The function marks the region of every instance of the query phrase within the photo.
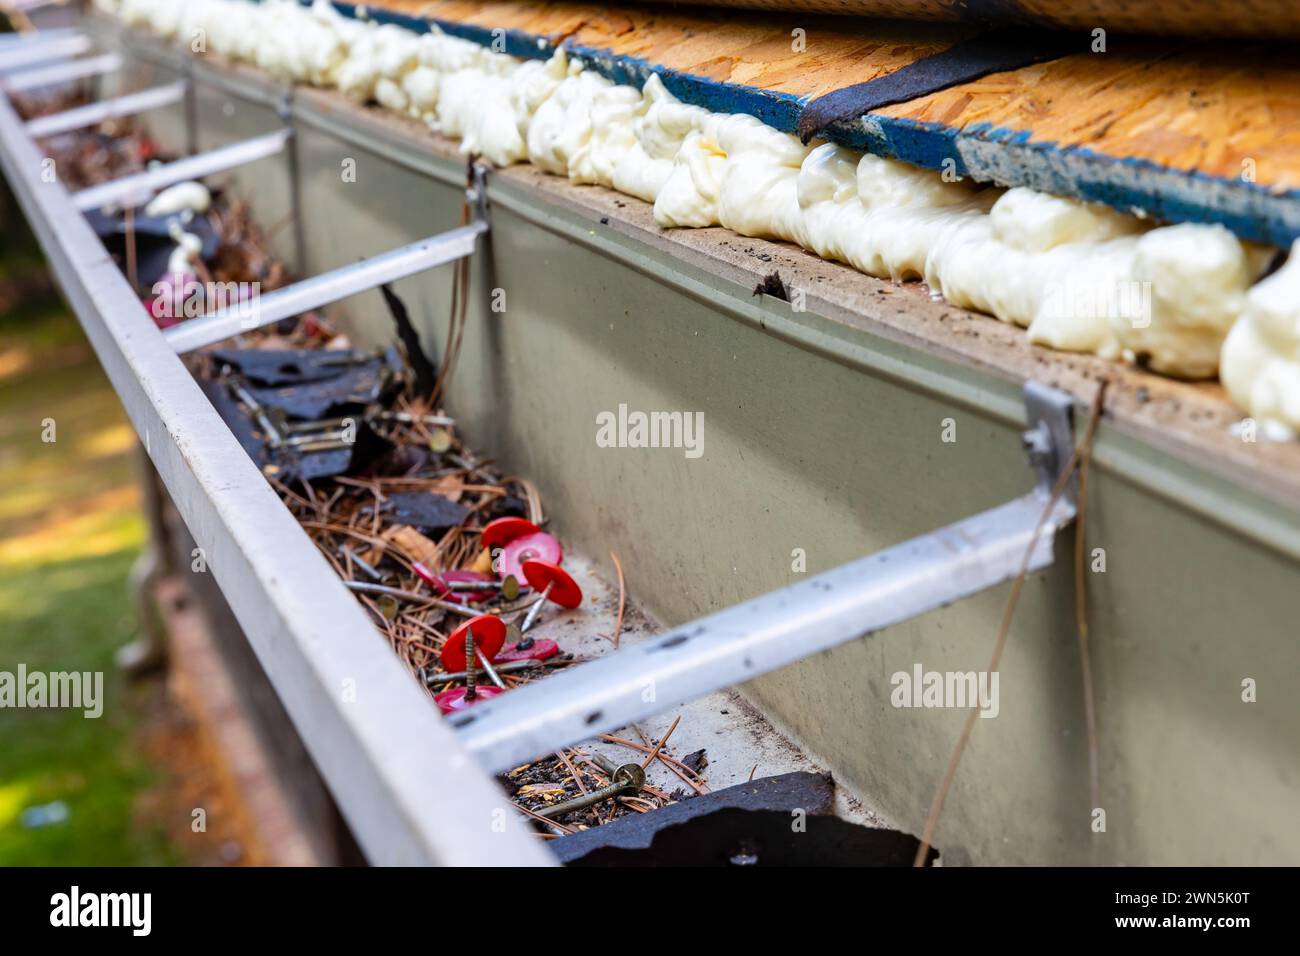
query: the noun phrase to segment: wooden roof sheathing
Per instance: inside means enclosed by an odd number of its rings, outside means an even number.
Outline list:
[[[1196,36],[1300,37],[1300,8],[1289,0],[1153,0],[913,0],[685,0],[689,3],[720,7],[909,20],[1021,25],[1060,29],[1098,27],[1118,31]],[[654,4],[677,4],[680,0],[646,0]]]
[[[827,138],[936,170],[954,165],[960,175],[1097,201],[1167,221],[1221,222],[1244,238],[1285,246],[1300,235],[1300,60],[1270,43],[1107,36],[1105,52],[1092,52],[1090,33],[1080,33],[1080,52],[1064,58],[975,80],[832,127]],[[433,21],[445,30],[519,56],[546,57],[561,43],[616,81],[638,84],[655,71],[676,96],[714,110],[749,113],[791,132],[804,102],[829,91],[871,79],[948,48],[980,27],[970,24],[911,23],[697,8],[615,7],[521,0],[387,0],[367,6],[368,16],[421,29]]]

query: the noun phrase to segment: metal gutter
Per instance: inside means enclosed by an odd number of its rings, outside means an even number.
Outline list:
[[[1197,858],[1205,860],[1239,860],[1246,851],[1226,844],[1269,841],[1253,820],[1258,809],[1233,806],[1230,789],[1198,770],[1194,750],[1207,752],[1280,810],[1294,793],[1276,771],[1295,750],[1284,702],[1243,708],[1220,694],[1222,674],[1286,673],[1296,663],[1285,642],[1276,640],[1292,617],[1285,576],[1294,569],[1187,518],[1189,511],[1241,536],[1295,554],[1297,509],[1261,486],[1269,459],[1221,459],[1152,425],[1151,420],[1119,413],[1099,426],[1095,455],[1090,522],[1124,571],[1095,579],[1089,592],[1120,611],[1096,628],[1100,686],[1115,706],[1104,707],[1103,735],[1113,749],[1113,773],[1135,785],[1114,795],[1116,826],[1130,828],[1104,852],[1114,862],[1167,861],[1189,819],[1227,836]],[[808,311],[795,315],[785,302],[750,296],[755,276],[720,253],[719,238],[698,234],[668,234],[652,227],[634,199],[620,212],[613,194],[519,168],[494,173],[488,190],[501,227],[487,250],[521,288],[532,288],[553,309],[556,293],[537,278],[547,268],[572,279],[575,290],[588,280],[616,288],[610,277],[635,271],[636,288],[645,290],[644,275],[659,281],[666,300],[694,308],[678,291],[725,314],[714,332],[751,341],[767,336],[797,346],[794,352],[764,342],[750,351],[781,352],[780,361],[809,368],[797,351],[817,353],[846,367],[867,370],[859,379],[886,379],[899,385],[895,415],[940,396],[993,422],[1023,425],[1026,411],[1018,386],[1028,377],[1068,382],[1082,396],[1090,386],[1062,371],[1085,358],[1043,355],[1029,370],[1002,355],[981,359],[889,324],[887,313],[861,298],[809,294]],[[971,644],[950,639],[958,623],[964,635],[983,632],[995,594],[913,627],[904,626],[886,639],[854,642],[743,687],[769,717],[836,769],[836,776],[859,793],[879,798],[877,775],[898,781],[891,814],[929,798],[932,781],[924,773],[951,742],[928,721],[906,723],[908,747],[899,750],[889,742],[899,724],[885,722],[865,701],[882,679],[871,663],[912,639],[928,664],[968,669]],[[1038,860],[1058,857],[1063,846],[1077,863],[1100,858],[1064,817],[1068,807],[1045,822],[1039,819],[1044,806],[1065,808],[1074,776],[1060,732],[1073,733],[1074,673],[1058,667],[1061,653],[1073,661],[1073,636],[1065,612],[1069,584],[1059,571],[1031,580],[1019,618],[1024,656],[1007,669],[1025,681],[1017,706],[997,726],[1001,735],[970,766],[976,811],[1022,820],[1039,856],[1019,848],[988,848],[1001,834],[981,844],[980,829],[954,819],[949,840],[970,843],[994,859]],[[445,216],[459,209],[464,170],[452,146],[407,122],[347,103],[337,94],[303,89],[295,93],[290,115],[308,159],[308,176],[335,162],[335,136],[366,153],[392,161],[385,168],[401,177],[401,195],[418,195]],[[463,730],[474,751],[490,763],[501,760],[522,730],[534,744],[584,733],[645,704],[623,693],[624,673],[602,667],[520,692],[508,715],[490,709]],[[928,500],[952,502],[939,518],[918,529],[903,521],[881,520],[884,528],[908,526],[907,532],[888,538],[851,524],[853,501],[834,500],[834,518],[849,517],[842,541],[869,540],[881,547],[995,503],[982,498],[982,489],[1005,486],[1007,437],[999,427],[976,440],[988,453],[964,452],[965,471],[932,481],[915,468],[906,477],[942,494]],[[735,598],[738,590],[703,562],[694,568],[678,554],[660,570],[645,568],[635,595],[645,601],[677,589],[692,591],[663,611],[666,619],[686,621]],[[530,432],[507,448],[518,460],[541,448],[530,464],[558,491],[570,480],[587,508],[596,481],[608,482],[614,469],[570,476],[546,461],[560,456],[543,442],[557,434],[553,430]],[[658,709],[671,707],[671,698],[698,689],[699,676],[675,659],[679,644],[645,660],[669,683],[659,685]],[[530,366],[511,362],[540,338],[519,325],[503,344],[483,335],[493,357],[531,388]],[[382,224],[361,223],[394,244],[418,237],[425,226],[403,209],[385,205]],[[591,549],[620,534],[618,528],[583,526],[557,494],[553,515],[573,538]],[[647,509],[631,516],[632,532],[608,543],[623,554],[629,537],[641,536],[648,553],[663,557],[668,534],[646,534],[660,516]],[[222,88],[275,89],[252,68],[196,65],[193,71],[219,77]],[[327,263],[350,262],[372,250],[353,237],[336,245],[321,243],[320,258]],[[307,223],[328,223],[367,206],[362,201],[308,207]],[[892,436],[881,417],[864,413],[861,422],[848,418],[843,436]],[[754,538],[718,526],[718,554],[746,547]],[[1200,717],[1203,731],[1188,745],[1169,729],[1185,725],[1189,714]],[[435,306],[446,287],[435,278],[411,287]],[[615,487],[600,504],[642,508],[634,496]],[[387,335],[387,325],[359,316],[351,329],[369,335]],[[545,355],[552,359],[569,342],[563,335],[591,325],[556,323],[558,344]],[[773,244],[761,245],[783,272],[796,259]],[[219,116],[205,134],[220,138],[236,127],[245,135],[249,121],[224,126]],[[656,645],[703,626],[703,618],[647,641]],[[1241,597],[1230,615],[1221,612],[1225,582]],[[405,175],[408,168],[453,188],[449,193]],[[1112,473],[1152,494],[1138,495],[1107,481]],[[1180,504],[1182,515],[1164,517],[1157,497]],[[891,511],[912,488],[888,488]],[[971,464],[989,466],[989,481],[973,481]],[[503,429],[519,405],[506,402],[484,408],[505,410]],[[518,415],[512,427],[536,426],[541,416]],[[798,444],[798,452],[829,446],[830,439]],[[393,183],[375,176],[369,199]],[[767,574],[762,587],[778,587],[789,578]],[[667,488],[678,489],[667,467],[657,473]],[[762,435],[751,430],[744,436],[762,452]],[[917,297],[913,305],[918,327],[926,305]],[[639,381],[628,386],[644,396],[653,388]],[[673,578],[693,571],[698,579],[683,585]],[[874,288],[876,280],[853,280],[854,288]],[[1198,817],[1194,806],[1214,806],[1216,812]],[[736,521],[740,507],[714,522]],[[605,710],[595,725],[585,721],[595,710]],[[632,368],[627,352],[611,356]],[[832,465],[847,472],[853,465],[837,459]],[[547,260],[530,273],[530,258]],[[475,414],[464,408],[467,432]],[[857,559],[840,548],[838,561]],[[526,317],[547,316],[540,307]],[[819,685],[827,695],[808,694]],[[619,654],[636,649],[626,642]],[[142,34],[128,42],[149,42]],[[730,318],[745,326],[727,327]]]
[[[70,195],[60,184],[39,181],[40,155],[7,101],[0,112],[0,138],[6,171],[148,452],[319,768],[371,857],[384,862],[491,861],[488,846],[502,855],[498,862],[541,862],[545,855],[485,776],[467,771],[472,757],[450,740],[453,727],[462,727],[473,756],[493,771],[772,670],[1009,579],[1022,569],[1038,570],[1052,563],[1055,534],[1075,517],[1071,499],[1051,500],[1046,489],[1071,450],[1070,397],[1054,390],[1030,387],[1027,416],[1037,424],[1026,440],[1040,477],[1035,493],[785,589],[742,603],[640,646],[509,696],[502,707],[485,704],[444,724],[397,660],[356,637],[374,634],[369,621],[218,418],[174,352],[238,332],[239,314],[201,319],[166,337],[149,323],[132,290],[76,210],[140,198],[171,182],[275,154],[287,143],[288,131],[268,134]],[[406,260],[446,259],[444,245],[472,247],[486,227],[482,178],[473,192],[481,209],[471,226],[297,284],[269,297],[263,308],[273,319],[339,298],[372,272],[412,272]],[[513,823],[514,841],[483,840],[472,819],[493,831]],[[432,821],[419,811],[435,793],[442,805]]]
[[[41,182],[42,157],[10,103],[0,97],[0,165],[47,255],[51,268],[104,367],[148,453],[311,754],[370,861],[383,864],[544,865],[554,861],[489,777],[478,768],[399,661],[383,648],[365,614],[235,440],[156,326],[61,184]]]

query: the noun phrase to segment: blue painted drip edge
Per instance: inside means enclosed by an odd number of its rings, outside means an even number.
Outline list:
[[[979,124],[963,129],[870,113],[860,120],[837,124],[826,131],[825,138],[845,146],[935,170],[1005,186],[1025,186],[1045,192],[1099,203],[1161,222],[1219,223],[1244,239],[1285,247],[1300,237],[1300,190],[1276,191],[1260,184],[1171,168],[1148,160],[1116,157],[1085,148],[1031,140],[1031,132]],[[513,29],[496,29],[433,18],[420,18],[359,4],[333,3],[342,15],[397,25],[418,33],[430,32],[431,23],[446,33],[522,59],[549,59],[559,46],[611,81],[641,88],[651,74],[658,74],[668,91],[683,101],[717,112],[750,114],[776,129],[793,134],[805,97],[737,84],[725,83],[569,41],[557,45],[549,38]]]

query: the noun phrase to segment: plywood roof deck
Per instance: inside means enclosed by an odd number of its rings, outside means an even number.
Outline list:
[[[1080,32],[1080,52],[1051,62],[990,76],[872,113],[864,120],[840,124],[827,134],[840,142],[937,170],[952,160],[961,175],[1099,201],[1168,221],[1221,222],[1245,238],[1286,246],[1300,234],[1300,60],[1289,45],[1260,42],[1107,36],[1105,52],[1091,53],[1091,33]],[[779,128],[792,130],[803,102],[827,92],[884,75],[926,55],[942,51],[978,29],[971,25],[911,23],[732,10],[621,6],[613,8],[535,0],[388,0],[366,7],[370,16],[416,26],[432,21],[449,31],[490,45],[494,30],[503,31],[508,53],[546,57],[559,42],[588,58],[596,69],[627,83],[659,71],[674,94],[712,109],[750,113]],[[791,41],[794,29],[804,30],[802,50]]]
[[[975,0],[685,0],[697,5],[789,12],[827,13],[850,16],[946,22],[979,22],[991,26],[1025,26],[1056,29],[1077,28],[1194,36],[1239,36],[1300,38],[1300,10],[1289,0],[1235,0],[1230,4],[1217,0],[1103,0],[998,0],[992,3]],[[680,5],[680,0],[641,0],[656,6]]]

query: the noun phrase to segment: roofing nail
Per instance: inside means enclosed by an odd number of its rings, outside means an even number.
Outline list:
[[[637,763],[627,763],[614,770],[610,785],[594,791],[586,795],[574,798],[537,811],[538,815],[550,819],[578,810],[587,808],[621,795],[639,793],[645,782],[645,772]]]
[[[521,632],[526,634],[536,619],[542,606],[548,599],[566,608],[577,608],[582,602],[582,590],[568,573],[556,565],[538,560],[524,561],[523,569],[531,587],[540,593],[538,600],[530,607],[520,628]]]

